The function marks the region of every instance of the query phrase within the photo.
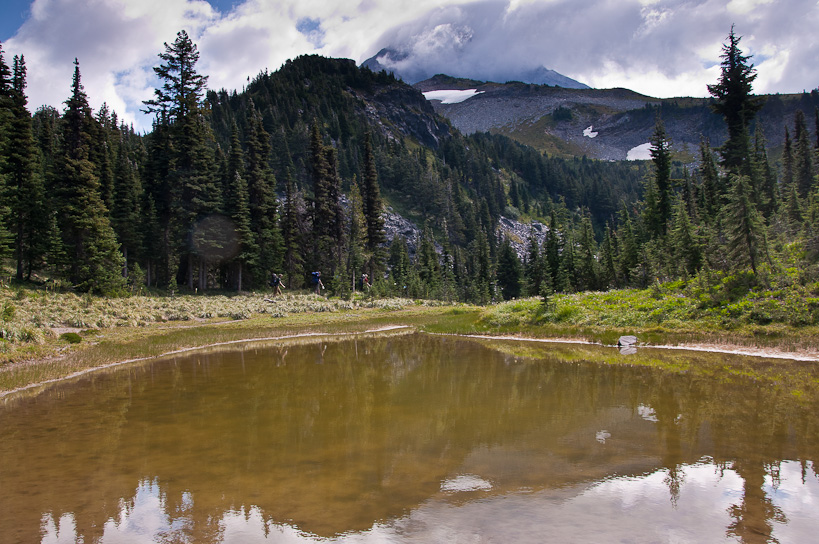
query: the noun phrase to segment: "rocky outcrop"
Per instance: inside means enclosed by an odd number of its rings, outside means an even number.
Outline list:
[[[530,223],[525,223],[502,216],[499,221],[496,234],[499,240],[508,239],[512,247],[523,263],[527,252],[527,247],[530,235],[534,235],[541,247],[549,230],[546,225],[535,220]]]
[[[436,150],[443,141],[451,136],[450,125],[437,114],[432,105],[418,90],[403,84],[399,83],[375,88],[369,95],[351,90],[365,105],[365,112],[372,125],[381,127],[384,134],[389,135],[396,131],[417,141],[423,145]]]

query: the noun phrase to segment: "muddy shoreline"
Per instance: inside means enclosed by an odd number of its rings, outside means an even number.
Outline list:
[[[17,395],[29,392],[36,392],[54,385],[93,373],[108,370],[127,365],[149,361],[186,353],[264,342],[284,342],[324,338],[342,339],[355,336],[397,333],[417,332],[413,325],[388,325],[355,332],[303,332],[286,335],[248,338],[219,342],[215,342],[172,350],[154,355],[124,359],[86,368],[61,376],[24,385],[10,390],[0,391],[0,401],[5,401]],[[758,358],[787,360],[819,363],[819,352],[805,349],[789,351],[775,348],[751,347],[727,343],[722,344],[708,343],[655,344],[641,343],[635,345],[639,351],[652,349],[699,352],[736,355]],[[438,335],[477,339],[598,346],[617,349],[617,345],[609,345],[580,338],[552,337],[535,337],[510,334],[482,334],[428,333]],[[23,361],[7,365],[3,370],[10,372],[49,363],[57,364],[68,355],[63,355]]]

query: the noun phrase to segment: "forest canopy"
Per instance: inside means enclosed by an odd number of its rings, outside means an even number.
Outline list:
[[[291,60],[274,73],[262,72],[241,92],[207,89],[207,75],[197,72],[198,49],[184,30],[159,53],[155,71],[160,84],[144,109],[155,117],[150,133],[138,134],[105,105],[94,113],[88,104],[77,59],[62,111],[44,106],[31,114],[27,106],[25,58],[17,55],[8,63],[0,47],[0,253],[12,263],[17,282],[52,281],[72,290],[121,295],[137,289],[238,291],[266,289],[272,273],[281,274],[288,289],[312,288],[312,272],[320,271],[329,293],[345,297],[364,273],[371,279],[371,294],[486,302],[503,298],[648,285],[677,279],[715,282],[730,277],[749,288],[772,285],[780,277],[813,293],[819,274],[819,182],[816,175],[819,110],[800,112],[784,127],[784,149],[770,150],[756,115],[765,99],[751,92],[756,72],[732,28],[722,50],[720,79],[708,88],[714,109],[724,120],[729,138],[717,149],[703,138],[695,161],[680,162],[657,107],[650,162],[613,162],[552,157],[502,136],[485,133],[464,136],[434,112],[421,93],[384,72],[376,73],[349,60],[307,55]],[[518,221],[529,234],[511,234],[500,227],[501,219]],[[399,217],[415,226],[401,235],[393,225]]]

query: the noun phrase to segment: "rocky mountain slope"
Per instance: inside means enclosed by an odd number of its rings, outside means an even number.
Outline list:
[[[708,138],[713,146],[721,145],[726,136],[723,119],[712,112],[707,98],[685,98],[657,99],[624,89],[574,89],[511,82],[503,84],[455,78],[439,75],[414,85],[430,99],[436,111],[449,119],[455,127],[465,133],[484,132],[500,133],[550,154],[561,156],[584,156],[607,160],[621,160],[629,158],[647,158],[648,142],[659,113],[673,142],[673,148],[683,159],[695,156],[701,137]],[[819,105],[819,91],[794,95],[767,95],[766,103],[758,117],[769,145],[776,147],[783,145],[785,126],[792,127],[794,112],[800,108],[809,117]],[[471,91],[470,94],[453,95],[452,99],[433,98],[431,91]]]

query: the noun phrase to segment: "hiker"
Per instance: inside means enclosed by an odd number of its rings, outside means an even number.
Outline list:
[[[281,289],[282,283],[281,276],[274,272],[271,279],[270,286],[274,288],[273,296],[282,295]]]
[[[364,273],[361,278],[361,286],[362,290],[364,290],[369,291],[371,287],[371,283],[370,283],[368,274]]]
[[[315,293],[319,296],[321,293],[321,289],[324,289],[324,285],[321,281],[321,271],[316,271],[312,273],[312,280],[315,287]]]

